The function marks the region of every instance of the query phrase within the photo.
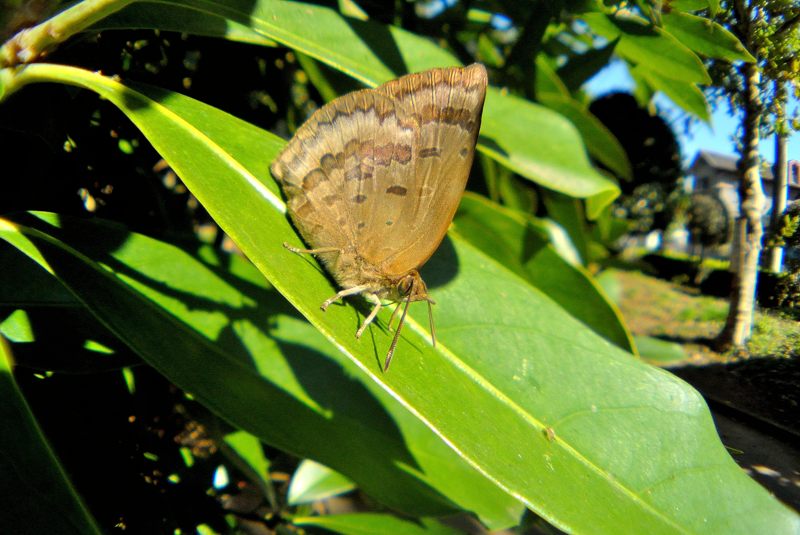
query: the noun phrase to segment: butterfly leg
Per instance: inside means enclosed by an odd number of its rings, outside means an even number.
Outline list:
[[[375,305],[370,313],[362,324],[359,328],[356,333],[356,339],[360,338],[367,326],[373,321],[380,310],[382,306],[382,304],[379,298],[373,294],[366,294],[366,299]]]
[[[350,295],[354,295],[362,292],[368,289],[368,286],[356,286],[343,290],[342,290],[322,303],[321,308],[324,312],[328,307],[329,305],[338,300],[342,298]]]

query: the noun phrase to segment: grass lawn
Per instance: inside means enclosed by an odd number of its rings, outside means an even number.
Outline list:
[[[630,271],[614,269],[604,273],[601,279],[620,308],[631,331],[637,337],[649,336],[679,344],[684,348],[687,364],[703,364],[715,362],[728,362],[746,357],[759,358],[768,357],[777,358],[800,357],[800,322],[771,311],[756,311],[752,337],[748,345],[749,355],[729,353],[720,354],[710,348],[711,341],[721,330],[727,314],[728,304],[726,300],[702,295],[695,289],[655,278],[638,271]]]

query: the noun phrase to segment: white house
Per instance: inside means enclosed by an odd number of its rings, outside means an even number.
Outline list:
[[[730,218],[736,218],[739,213],[739,179],[737,171],[738,157],[701,150],[697,154],[688,171],[691,176],[688,191],[695,193],[705,193],[717,196],[725,205]],[[790,160],[788,166],[788,183],[789,187],[788,202],[800,198],[800,161]],[[762,182],[766,199],[764,215],[769,214],[772,206],[774,178],[771,165],[764,162],[761,172]]]

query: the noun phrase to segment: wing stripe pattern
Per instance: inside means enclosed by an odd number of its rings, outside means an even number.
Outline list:
[[[486,70],[478,64],[469,67],[436,69],[402,77],[378,87],[347,94],[322,107],[301,127],[270,169],[283,188],[292,221],[311,248],[333,247],[352,254],[365,264],[388,276],[402,275],[421,266],[438,247],[454,214],[466,184],[473,158],[487,82]],[[321,256],[327,265],[336,258],[334,253]]]

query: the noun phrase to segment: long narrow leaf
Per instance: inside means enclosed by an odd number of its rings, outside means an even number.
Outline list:
[[[36,218],[21,218],[31,227],[18,227],[28,234],[8,233],[3,237],[55,275],[114,332],[149,363],[233,425],[246,430],[270,444],[301,457],[312,457],[333,466],[357,481],[363,490],[388,505],[412,515],[446,514],[458,507],[475,512],[487,525],[499,528],[516,524],[522,510],[517,501],[498,490],[460,459],[418,420],[370,380],[361,385],[352,376],[365,380],[354,365],[293,311],[252,266],[238,258],[227,258],[228,270],[210,267],[178,248],[99,221],[93,223],[38,213]],[[212,265],[222,261],[208,257]]]
[[[0,335],[0,430],[0,489],[5,502],[0,509],[0,532],[23,535],[59,532],[66,534],[100,534],[99,529],[77,493],[41,431],[12,374],[12,358],[9,343]]]
[[[422,273],[437,300],[437,325],[441,343],[434,349],[425,330],[427,312],[417,307],[399,343],[393,368],[388,374],[380,371],[380,361],[392,335],[385,330],[388,312],[357,342],[352,335],[365,309],[344,305],[321,312],[317,305],[336,290],[314,262],[287,253],[280,244],[285,238],[298,243],[283,213],[281,200],[265,170],[277,144],[267,134],[194,101],[165,92],[151,92],[152,98],[99,75],[64,67],[37,65],[21,74],[29,81],[61,81],[91,88],[117,105],[134,121],[228,234],[283,295],[349,358],[365,377],[381,386],[487,478],[556,525],[572,531],[651,533],[706,531],[731,533],[790,532],[799,528],[798,518],[742,473],[719,442],[710,415],[699,394],[670,374],[642,363],[600,338],[523,280],[462,240],[449,238]],[[76,268],[62,248],[39,240],[49,256]],[[108,318],[115,309],[100,298],[92,303],[100,317]],[[78,268],[71,283],[88,291]],[[243,403],[240,385],[230,384],[232,397]],[[145,328],[152,324],[145,311],[135,319]],[[576,499],[575,488],[592,499]],[[213,378],[213,368],[201,372]]]
[[[285,45],[322,62],[371,86],[375,86],[399,75],[431,68],[458,64],[457,58],[435,43],[396,27],[346,18],[333,10],[310,4],[265,0],[253,2],[240,0],[204,1],[169,0],[158,4],[135,4],[94,28],[159,27],[160,14],[166,20],[180,20],[184,14],[189,22],[204,16],[209,18],[208,28],[218,28],[220,36],[231,37],[229,28],[221,20],[250,28],[254,34]],[[548,188],[579,198],[592,198],[596,201],[589,206],[603,208],[619,194],[617,186],[592,168],[581,143],[580,135],[567,120],[546,108],[490,88],[486,103],[478,148],[518,173]],[[190,31],[198,25],[194,24],[181,31]]]

